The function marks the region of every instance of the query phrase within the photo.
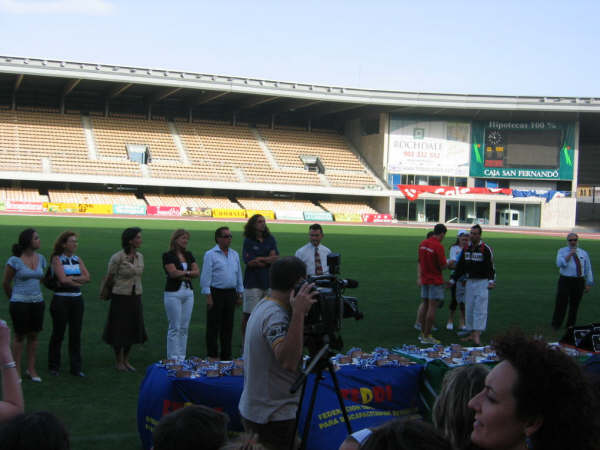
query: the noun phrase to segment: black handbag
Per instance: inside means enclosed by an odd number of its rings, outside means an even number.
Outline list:
[[[56,291],[60,285],[60,284],[56,276],[52,270],[52,266],[48,266],[48,267],[42,279],[41,280],[42,284],[48,289],[54,291]]]

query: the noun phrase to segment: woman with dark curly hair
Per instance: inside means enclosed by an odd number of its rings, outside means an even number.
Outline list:
[[[471,437],[472,442],[482,449],[491,450],[527,449],[560,450],[570,449],[585,450],[599,449],[599,435],[597,399],[591,385],[584,375],[579,365],[570,357],[559,350],[548,347],[545,342],[528,338],[521,331],[513,330],[495,340],[493,346],[502,361],[487,375],[484,389],[469,401],[469,405],[475,412],[474,428]]]
[[[267,227],[265,217],[259,214],[256,214],[249,218],[244,228],[244,239],[242,252],[244,262],[246,266],[243,283],[244,288],[243,301],[242,330],[242,342],[244,338],[246,326],[253,308],[263,297],[267,295],[269,287],[269,271],[271,264],[275,262],[278,258],[279,253],[275,239]]]

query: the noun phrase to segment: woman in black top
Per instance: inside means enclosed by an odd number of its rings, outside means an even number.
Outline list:
[[[191,280],[199,276],[200,272],[193,255],[186,249],[190,236],[189,232],[183,229],[176,229],[173,234],[170,241],[170,250],[162,255],[163,264],[167,277],[164,295],[164,303],[169,325],[167,335],[167,358],[181,360],[185,359],[187,343],[188,329],[194,302],[194,298]]]

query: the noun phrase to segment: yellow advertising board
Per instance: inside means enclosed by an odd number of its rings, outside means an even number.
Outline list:
[[[181,209],[181,215],[184,216],[195,216],[210,217],[212,216],[212,212],[210,208],[196,207],[186,207]]]
[[[79,212],[89,214],[96,214],[109,215],[113,214],[113,204],[79,204]]]
[[[245,217],[249,218],[257,214],[261,215],[266,219],[274,220],[275,218],[275,212],[271,210],[246,210],[247,216]]]
[[[216,218],[246,218],[246,210],[242,209],[231,209],[217,208],[213,208],[212,211],[212,216]]]
[[[79,205],[76,203],[66,203],[48,202],[43,204],[44,209],[49,212],[58,212],[75,213],[79,213]]]
[[[334,221],[347,222],[357,222],[362,223],[362,217],[360,214],[352,213],[338,213],[334,214]]]

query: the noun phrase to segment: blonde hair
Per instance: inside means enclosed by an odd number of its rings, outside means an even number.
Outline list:
[[[176,240],[180,238],[181,236],[186,235],[187,235],[189,239],[190,235],[190,234],[187,230],[183,229],[176,229],[172,234],[170,241],[169,251],[175,251],[176,249]]]
[[[445,435],[455,449],[459,450],[468,448],[471,442],[470,436],[473,429],[474,411],[468,407],[469,400],[484,389],[485,379],[490,370],[486,365],[475,364],[456,368],[448,372],[444,377],[440,393],[436,399],[432,412],[432,420],[435,427]]]

